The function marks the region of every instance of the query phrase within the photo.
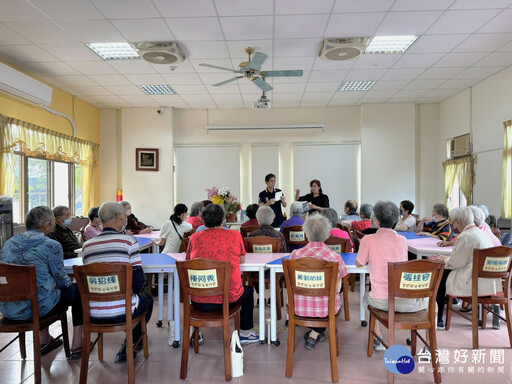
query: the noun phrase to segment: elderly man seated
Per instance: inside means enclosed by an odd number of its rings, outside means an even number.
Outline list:
[[[88,215],[89,220],[90,220],[89,224],[85,227],[83,235],[83,240],[86,241],[90,239],[99,235],[102,231],[102,225],[98,215],[99,207],[94,207],[89,210]]]
[[[315,214],[308,217],[303,226],[304,231],[309,241],[305,247],[293,251],[290,257],[291,260],[307,257],[328,261],[338,262],[338,270],[336,292],[340,292],[341,286],[342,278],[348,274],[343,260],[340,255],[329,249],[323,242],[330,236],[331,224],[326,218],[319,214]],[[299,316],[310,317],[327,317],[329,304],[328,297],[324,296],[319,296],[315,297],[296,295],[295,300],[295,314]],[[317,341],[322,341],[326,339],[325,328],[312,328],[304,334],[305,342],[305,348],[310,350],[314,348]],[[339,294],[336,294],[335,305],[335,314],[341,309],[341,299]]]
[[[70,210],[68,207],[60,205],[61,206],[56,206],[53,210],[53,214],[55,217],[55,223],[56,223],[54,231],[50,235],[50,237],[58,241],[62,246],[64,259],[76,258],[74,257],[78,256],[73,252],[77,249],[81,248],[80,244],[77,238],[74,234],[68,227],[72,222]]]
[[[293,202],[290,207],[290,219],[286,220],[281,226],[280,231],[283,232],[283,228],[291,226],[300,225],[302,226],[304,223],[304,219],[300,216],[302,212],[303,203],[299,202]]]
[[[64,268],[63,261],[62,247],[58,242],[47,237],[54,229],[55,225],[54,214],[50,208],[43,206],[39,206],[30,210],[25,220],[27,232],[14,236],[6,242],[0,255],[0,262],[4,263],[22,265],[35,265],[36,271],[39,307],[39,316],[43,318],[52,316],[67,309],[71,304],[72,308],[73,330],[73,338],[71,350],[71,359],[81,357],[82,329],[82,309],[78,287],[72,283]],[[32,319],[31,301],[20,301],[18,302],[0,302],[0,311],[7,319],[27,321]],[[62,345],[62,340],[53,338],[47,328],[40,331],[41,355],[46,354]]]
[[[360,208],[360,212],[359,216],[361,220],[359,221],[352,221],[350,226],[351,230],[356,230],[361,232],[365,230],[366,229],[371,227],[371,217],[373,209],[373,206],[370,204],[362,204]]]
[[[120,203],[124,210],[127,217],[127,224],[125,228],[127,234],[142,234],[151,233],[153,229],[142,222],[138,220],[132,212],[131,206],[129,202],[125,201],[121,201]]]
[[[446,294],[457,296],[472,296],[473,249],[489,248],[493,246],[491,239],[475,225],[473,213],[469,207],[453,208],[450,213],[451,223],[452,227],[460,232],[455,241],[452,252],[450,256],[438,255],[431,256],[430,259],[436,261],[444,261],[445,265],[445,270],[438,291],[436,300],[438,309],[438,327],[444,328],[443,316]],[[501,279],[481,279],[478,286],[479,290],[478,295],[493,295],[502,290],[501,287]]]
[[[99,210],[99,216],[103,226],[103,232],[99,235],[84,243],[82,256],[84,264],[99,263],[124,263],[133,265],[132,298],[132,317],[137,317],[146,312],[146,323],[150,320],[153,307],[153,300],[150,295],[141,293],[145,279],[141,264],[141,258],[137,241],[134,237],[123,233],[127,223],[127,217],[123,208],[118,202],[104,202]],[[113,302],[91,302],[91,319],[94,323],[113,324],[126,321],[124,299]],[[115,363],[121,363],[126,361],[126,339],[116,356]],[[133,341],[138,340],[142,333],[140,321],[133,329]],[[135,350],[140,350],[142,346],[142,340],[135,346]]]
[[[274,220],[275,216],[273,209],[268,206],[260,206],[256,213],[256,217],[260,228],[256,230],[249,233],[248,237],[265,236],[281,239],[281,248],[280,252],[285,252],[286,248],[286,244],[285,239],[283,234],[277,231],[271,226]]]
[[[354,200],[347,200],[344,207],[345,214],[341,216],[341,220],[342,224],[350,224],[354,221],[361,221],[361,217],[357,214],[358,205],[356,201]]]

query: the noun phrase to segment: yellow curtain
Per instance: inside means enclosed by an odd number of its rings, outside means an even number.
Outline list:
[[[472,157],[465,158],[456,160],[457,164],[457,175],[459,182],[460,187],[467,201],[467,206],[472,205],[472,195],[474,180],[474,161]]]
[[[512,218],[512,120],[504,122],[505,133],[504,134],[504,142],[502,162],[502,183],[501,216],[505,218]]]
[[[445,204],[449,210],[450,208],[450,198],[454,185],[457,173],[457,164],[454,160],[450,160],[443,163],[443,165],[445,176]]]
[[[94,189],[91,184],[94,177],[94,166],[97,161],[99,144],[79,139],[19,120],[0,115],[1,150],[0,165],[0,195],[14,196],[14,150],[29,156],[38,156],[51,160],[55,160],[78,164],[83,166],[82,184],[83,212],[87,213],[94,203]]]

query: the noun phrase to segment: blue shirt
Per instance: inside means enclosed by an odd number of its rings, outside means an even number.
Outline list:
[[[63,261],[63,252],[61,244],[56,241],[49,238],[41,232],[37,230],[29,230],[27,232],[14,236],[5,243],[0,256],[0,262],[19,265],[35,265],[39,305],[39,315],[43,316],[49,313],[56,305],[60,299],[60,288],[69,287],[72,283],[64,268]],[[6,317],[13,320],[30,320],[32,317],[31,302],[26,300],[17,302],[0,302],[0,312]]]
[[[304,223],[304,221],[301,216],[297,215],[294,215],[289,219],[284,222],[283,223],[280,229],[280,232],[283,232],[283,228],[286,227],[298,225],[301,225],[301,227]]]

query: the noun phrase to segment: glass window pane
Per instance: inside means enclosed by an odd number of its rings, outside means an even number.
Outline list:
[[[54,184],[53,188],[54,200],[54,206],[63,205],[68,207],[70,206],[69,195],[69,164],[60,162],[54,162]]]
[[[82,169],[83,169],[82,165],[75,164],[74,167],[75,177],[74,196],[75,208],[75,212],[76,216],[82,216],[84,215],[83,211],[82,186]]]
[[[32,158],[28,158],[28,210],[40,205],[49,206],[48,195],[48,169],[49,163],[47,160]]]
[[[14,187],[13,206],[13,220],[16,224],[22,222],[21,217],[21,199],[20,192],[21,182],[20,178],[21,176],[20,172],[21,164],[21,155],[14,155],[14,167],[15,183]]]

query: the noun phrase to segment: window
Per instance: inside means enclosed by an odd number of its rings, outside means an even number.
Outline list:
[[[463,207],[467,206],[467,200],[462,191],[459,184],[458,176],[456,176],[451,195],[450,196],[450,207],[452,208],[459,207]]]
[[[19,223],[24,222],[24,217],[29,210],[40,205],[52,207],[59,205],[64,205],[69,207],[72,213],[76,215],[82,215],[82,166],[76,164],[35,157],[29,157],[17,152],[14,157],[15,183],[15,190],[13,198],[13,216],[14,222]]]

